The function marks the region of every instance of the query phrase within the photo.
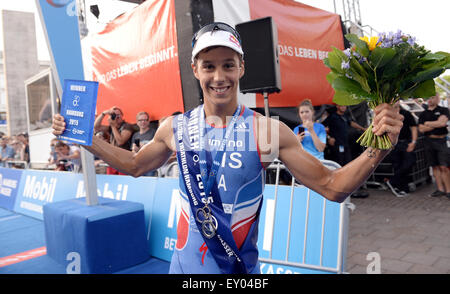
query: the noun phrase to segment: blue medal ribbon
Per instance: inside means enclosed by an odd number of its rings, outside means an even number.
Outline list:
[[[215,158],[212,162],[212,166],[209,172],[208,171],[207,162],[209,162],[206,157],[207,157],[206,142],[205,143],[206,131],[205,118],[203,114],[203,104],[200,109],[201,114],[199,119],[200,141],[200,148],[199,152],[201,177],[206,197],[208,197],[210,193],[218,172],[222,158],[230,136],[234,129],[234,126],[241,111],[241,105],[238,106],[235,112],[229,125],[227,126],[226,131],[218,150],[217,151]]]
[[[225,135],[221,143],[214,159],[210,170],[208,172],[208,162],[211,162],[211,154],[206,149],[205,143],[206,132],[203,106],[195,110],[200,112],[197,119],[199,120],[200,143],[199,154],[192,150],[187,150],[184,142],[190,142],[184,131],[184,124],[191,126],[190,122],[193,112],[189,112],[184,115],[178,115],[176,140],[177,148],[177,158],[192,211],[196,220],[196,224],[219,267],[223,273],[247,273],[256,265],[257,253],[252,255],[252,260],[248,269],[245,264],[238,249],[227,220],[218,191],[211,193],[229,137],[234,130],[234,126],[241,111],[241,105],[239,105],[229,125],[227,126]],[[211,195],[213,199],[213,203],[208,203],[208,197]],[[196,180],[199,173],[201,177],[201,183]],[[199,158],[199,164],[195,163],[194,158]]]

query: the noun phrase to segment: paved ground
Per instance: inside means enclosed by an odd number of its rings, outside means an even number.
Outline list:
[[[370,252],[378,252],[380,259],[380,269],[382,274],[406,273],[411,274],[450,274],[450,200],[445,197],[433,198],[428,196],[434,189],[434,184],[426,184],[419,187],[406,198],[398,198],[388,191],[368,189],[370,196],[366,198],[352,198],[351,201],[356,207],[354,211],[350,213],[350,219],[346,271],[352,274],[367,274],[367,268],[373,269],[371,264],[374,258],[366,259]]]

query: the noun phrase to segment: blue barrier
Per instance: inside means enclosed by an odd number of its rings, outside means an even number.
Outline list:
[[[0,207],[7,208],[5,209],[13,210],[20,181],[22,173],[22,170],[11,169],[7,168],[0,167]]]
[[[82,179],[82,174],[63,172],[40,171],[34,170],[23,170],[14,208],[14,211],[26,215],[42,220],[43,220],[43,207],[45,204],[75,198],[75,193],[77,186],[77,182]]]
[[[144,206],[139,203],[101,198],[98,205],[88,206],[84,198],[80,198],[50,203],[44,206],[44,220],[47,254],[60,264],[66,264],[67,256],[74,255],[78,257],[80,265],[80,274],[94,274],[112,273],[146,261],[150,256],[147,249],[145,235]]]
[[[336,273],[343,272],[345,268],[345,248],[348,217],[345,205],[328,201],[321,196],[303,186],[284,186],[266,185],[260,219],[258,242],[262,273]],[[170,261],[176,242],[177,235],[176,230],[181,207],[178,189],[178,178],[141,177],[97,175],[98,196],[103,198],[136,202],[143,204],[146,228],[147,248],[150,255],[166,261]],[[76,198],[85,197],[84,186],[82,175],[73,173],[26,170],[20,172],[2,168],[0,174],[4,180],[13,178],[17,180],[16,196],[5,201],[0,201],[0,206],[9,209],[14,206],[14,211],[43,220],[42,209],[45,204]],[[275,202],[276,188],[278,195]]]

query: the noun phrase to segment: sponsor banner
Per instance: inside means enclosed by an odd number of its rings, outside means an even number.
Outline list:
[[[177,239],[177,225],[181,211],[181,200],[179,194],[179,187],[178,178],[159,178],[156,185],[154,201],[154,208],[152,212],[151,231],[151,237],[149,240],[150,254],[156,257],[170,262]]]
[[[92,36],[90,40],[91,45],[92,67],[93,80],[99,81],[99,93],[97,105],[98,112],[117,106],[122,109],[126,120],[130,122],[135,122],[135,114],[141,111],[147,111],[153,120],[170,115],[176,111],[184,111],[178,55],[174,0],[158,0],[156,1],[146,1],[131,11],[123,14],[109,23],[104,30]]]
[[[17,198],[14,211],[42,220],[43,218],[43,211],[42,207],[46,204],[69,199],[86,197],[85,187],[82,174],[67,172],[58,172],[42,171],[24,170],[18,187]],[[131,201],[144,204],[146,220],[147,225],[149,222],[149,217],[153,208],[153,197],[157,179],[152,177],[146,177],[134,178],[129,176],[97,175],[97,190],[98,196],[110,199]]]
[[[22,170],[5,168],[0,167],[0,207],[5,208],[9,210],[13,210],[20,181],[22,173]]]
[[[75,198],[75,194],[78,180],[82,179],[82,174],[79,174],[67,172],[51,172],[28,170],[23,171],[18,191],[14,211],[42,220],[43,220],[43,205],[53,202]]]
[[[261,18],[271,16],[276,24],[278,32],[278,49],[280,65],[282,92],[269,95],[269,102],[271,107],[296,107],[303,99],[311,99],[314,105],[327,104],[331,103],[335,92],[325,78],[330,70],[323,64],[323,60],[334,46],[340,49],[344,48],[342,28],[339,15],[291,0],[244,0],[240,1],[230,0],[213,0],[213,4],[215,21],[223,21],[234,25],[239,23]],[[264,97],[260,94],[247,94],[240,100],[250,107],[264,107]],[[251,98],[255,99],[252,104]]]

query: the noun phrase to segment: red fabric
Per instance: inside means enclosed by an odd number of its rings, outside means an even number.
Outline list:
[[[170,115],[176,111],[184,112],[179,66],[174,1],[160,0],[158,1],[146,1],[131,11],[123,14],[107,25],[105,29],[93,37],[91,49],[93,69],[93,80],[99,81],[97,108],[98,113],[116,105],[123,110],[125,120],[134,124],[136,114],[141,111],[147,111],[153,120]]]
[[[271,16],[275,22],[278,30],[278,38],[282,92],[269,95],[269,102],[271,107],[296,107],[303,99],[311,99],[314,105],[330,104],[334,95],[334,91],[326,79],[326,75],[331,70],[323,64],[323,60],[332,49],[331,46],[344,50],[343,35],[339,15],[290,0],[249,0],[250,18],[255,19]],[[256,94],[256,101],[257,107],[264,107],[264,100],[262,95]]]

